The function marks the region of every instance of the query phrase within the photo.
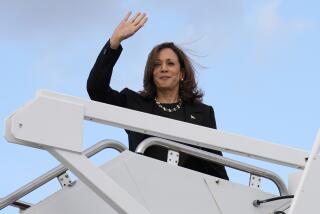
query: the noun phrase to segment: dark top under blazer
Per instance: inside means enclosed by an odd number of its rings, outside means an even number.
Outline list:
[[[110,82],[113,68],[122,51],[122,46],[115,50],[110,47],[109,40],[100,53],[90,73],[87,83],[87,90],[90,97],[93,100],[110,104],[152,114],[153,104],[153,100],[144,98],[139,94],[127,88],[124,89],[120,92],[113,90],[110,86]],[[185,122],[191,123],[216,129],[216,125],[213,108],[210,106],[200,103],[194,104],[184,103],[185,111]],[[228,179],[226,171],[224,167],[216,164],[211,163],[202,159],[193,157],[185,154],[180,154],[179,165],[191,169],[225,179]],[[134,152],[138,144],[143,140],[148,137],[144,134],[126,130],[129,138],[129,149]],[[145,155],[165,161],[167,152],[166,150],[160,147],[152,147],[146,151]],[[204,150],[212,152],[221,155],[223,154],[219,151],[201,148]]]

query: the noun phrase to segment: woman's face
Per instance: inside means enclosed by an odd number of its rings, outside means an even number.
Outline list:
[[[182,78],[183,78],[183,74],[182,74],[178,57],[175,53],[171,48],[165,48],[160,51],[158,56],[155,62],[155,64],[153,72],[153,79],[156,86],[157,90],[171,90],[174,92],[178,92],[179,88],[179,83]]]

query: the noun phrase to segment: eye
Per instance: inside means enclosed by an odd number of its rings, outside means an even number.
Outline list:
[[[171,65],[175,65],[175,63],[171,61],[170,61],[166,64]]]
[[[153,66],[156,67],[158,67],[162,64],[159,62],[155,62]]]

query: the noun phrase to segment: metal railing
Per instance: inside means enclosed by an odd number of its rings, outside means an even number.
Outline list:
[[[239,170],[266,178],[274,182],[278,189],[281,196],[288,195],[288,191],[286,185],[278,175],[271,171],[234,160],[212,153],[199,149],[179,143],[160,138],[154,137],[150,137],[141,142],[136,149],[137,153],[143,154],[148,147],[156,145],[160,146],[179,152],[181,152],[207,160],[218,164]]]
[[[18,208],[21,210],[25,210],[32,206],[33,206],[33,204],[19,200],[15,202],[14,201],[11,205],[10,203],[10,206]],[[0,201],[4,199],[2,198],[0,198]]]
[[[268,179],[274,182],[278,189],[281,196],[288,195],[288,191],[285,184],[280,177],[271,171],[237,161],[202,150],[189,146],[175,142],[160,138],[154,137],[150,137],[141,142],[136,149],[137,153],[143,154],[148,147],[156,145],[201,158],[212,162],[249,173],[263,177]],[[32,204],[18,200],[33,191],[55,178],[69,170],[62,165],[59,165],[46,173],[25,185],[20,188],[4,198],[0,198],[0,210],[10,205],[16,207],[20,208],[22,210],[29,208]],[[120,143],[114,140],[102,140],[97,143],[83,152],[83,154],[89,158],[90,157],[105,149],[112,148],[120,152],[127,150],[127,147]]]
[[[17,207],[21,209],[27,209],[31,204],[25,202],[17,201],[24,196],[35,190],[48,182],[66,172],[68,169],[61,164],[39,177],[25,185],[20,188],[9,195],[5,197],[0,200],[0,210],[6,207],[11,205]],[[112,148],[120,152],[127,150],[127,147],[117,141],[113,140],[102,140],[85,150],[82,154],[89,158],[90,157],[107,148]]]

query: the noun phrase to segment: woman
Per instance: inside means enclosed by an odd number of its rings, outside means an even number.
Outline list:
[[[154,47],[150,53],[146,64],[144,76],[144,90],[138,93],[126,88],[120,92],[113,90],[110,86],[110,82],[113,68],[122,51],[121,42],[133,35],[146,23],[147,19],[146,14],[138,13],[130,19],[131,13],[130,11],[114,31],[111,37],[100,53],[93,68],[90,73],[87,84],[87,89],[91,99],[97,101],[115,105],[135,110],[153,114],[208,127],[216,128],[213,108],[204,104],[201,102],[203,94],[198,90],[194,75],[194,70],[190,61],[183,51],[172,43],[163,43]],[[229,179],[224,167],[207,161],[184,154],[180,154],[179,165],[191,169],[225,179]],[[146,150],[145,155],[164,161],[167,159],[167,150],[161,147],[155,146]],[[149,136],[139,133],[127,131],[129,142],[129,150],[134,151],[140,142]],[[223,155],[218,151],[204,149],[216,154]]]

